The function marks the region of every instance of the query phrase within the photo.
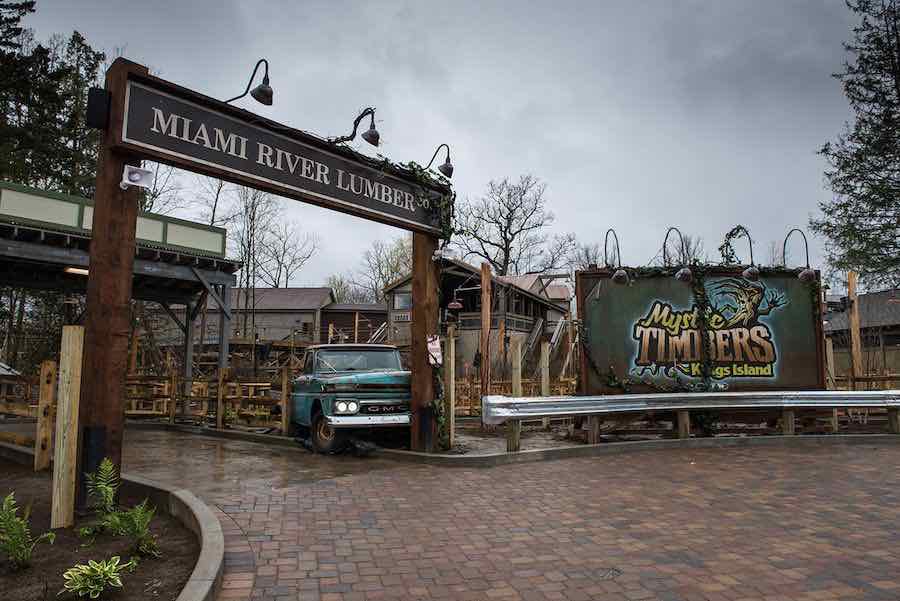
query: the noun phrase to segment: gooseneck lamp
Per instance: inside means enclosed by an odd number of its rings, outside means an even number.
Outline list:
[[[669,227],[664,240],[663,249],[663,262],[665,266],[669,266],[667,253],[669,236],[673,231],[678,234],[681,244],[681,259],[682,267],[675,274],[675,279],[682,282],[689,283],[693,280],[693,275],[691,269],[687,266],[688,258],[687,249],[683,235],[677,227]]]
[[[798,228],[794,228],[789,231],[784,240],[783,245],[783,252],[782,256],[783,262],[783,266],[787,268],[786,261],[787,261],[786,248],[790,236],[795,232],[799,233],[803,239],[805,251],[806,265],[804,269],[798,274],[798,279],[804,282],[813,282],[816,278],[816,274],[814,270],[810,268],[809,257],[808,240],[803,231]]]
[[[449,179],[452,178],[454,168],[450,159],[450,148],[446,143],[439,145],[425,169],[429,169],[433,163],[441,148],[446,148],[446,158],[444,163],[437,168],[443,175]]]
[[[379,145],[380,135],[375,126],[374,120],[375,110],[373,107],[368,107],[359,114],[354,121],[353,125],[353,129],[351,133],[345,136],[331,138],[327,141],[334,144],[351,141],[356,137],[360,122],[368,115],[370,118],[370,125],[369,129],[361,134],[362,138],[368,143],[376,147]]]
[[[621,257],[618,237],[615,231],[611,228],[606,231],[604,246],[604,261],[607,267],[614,267],[609,261],[608,247],[610,234],[612,234],[615,243],[616,259],[616,269],[611,278],[614,283],[619,284],[627,284],[630,280],[630,279],[626,271],[621,267]]]
[[[249,93],[253,98],[262,104],[269,106],[273,104],[273,91],[269,81],[269,65],[266,59],[262,57],[256,64],[253,70],[245,91],[241,94],[224,102],[229,103],[244,97]],[[258,70],[262,63],[265,67],[262,83],[251,90],[250,88]]]

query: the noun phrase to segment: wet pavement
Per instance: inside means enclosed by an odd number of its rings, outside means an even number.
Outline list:
[[[900,600],[900,445],[823,446],[816,448],[743,448],[652,451],[477,469],[412,465],[378,458],[320,457],[301,451],[174,432],[129,430],[126,437],[125,470],[194,491],[216,509],[226,531],[226,576],[220,599],[359,601],[367,599],[452,599],[725,601]]]

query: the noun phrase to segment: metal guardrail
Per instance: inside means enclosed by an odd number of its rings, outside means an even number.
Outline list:
[[[484,423],[494,425],[515,421],[560,417],[587,416],[633,412],[658,411],[753,409],[856,408],[900,408],[900,390],[877,391],[794,391],[748,392],[666,393],[588,396],[525,397],[485,396],[482,400],[482,414]]]

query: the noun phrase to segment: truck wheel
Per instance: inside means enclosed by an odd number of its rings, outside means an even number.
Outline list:
[[[320,412],[314,416],[312,421],[311,436],[313,446],[318,453],[327,454],[338,452],[343,448],[345,440],[344,434],[339,431],[328,424],[324,415]]]

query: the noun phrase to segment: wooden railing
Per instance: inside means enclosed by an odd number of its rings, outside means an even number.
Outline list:
[[[15,430],[0,431],[0,441],[34,448],[35,454],[34,467],[35,471],[40,471],[48,468],[53,450],[53,433],[56,408],[57,364],[53,361],[43,361],[38,379],[20,376],[8,376],[3,378],[3,395],[0,401],[0,414],[28,419],[25,424],[14,423]],[[35,419],[32,427],[30,419]]]
[[[474,379],[456,381],[456,416],[476,416],[481,414],[481,385],[480,380]],[[574,395],[576,390],[576,381],[572,379],[560,379],[550,381],[550,395]],[[490,383],[490,395],[512,396],[512,380],[495,380]],[[522,393],[526,396],[541,396],[541,379],[522,379]]]

